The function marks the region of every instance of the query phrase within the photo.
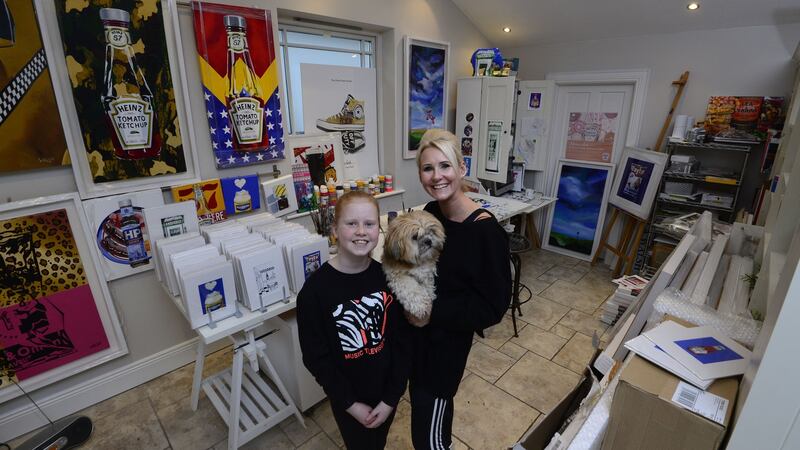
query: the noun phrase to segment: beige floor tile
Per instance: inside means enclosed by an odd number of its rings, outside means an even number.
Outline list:
[[[578,383],[579,379],[578,375],[538,355],[528,352],[497,381],[496,385],[536,409],[546,414]]]
[[[79,412],[78,414],[85,415],[94,420],[109,416],[122,409],[135,403],[138,403],[148,398],[144,385],[141,385],[119,394],[104,401],[89,407]]]
[[[294,450],[296,447],[285,433],[278,427],[273,427],[253,439],[244,445],[239,447],[239,450]],[[216,444],[212,450],[228,450],[228,441],[225,439]]]
[[[344,442],[332,412],[329,400],[327,399],[314,407],[311,412],[311,417],[337,446],[342,446]]]
[[[531,295],[537,295],[549,287],[553,283],[550,282],[539,280],[535,277],[530,277],[523,275],[520,280],[522,284],[528,287],[531,291]],[[526,297],[526,293],[523,291],[521,294],[521,298],[523,301]]]
[[[514,335],[512,319],[507,315],[504,316],[501,322],[485,330],[484,331],[484,339],[478,338],[477,341],[495,349],[498,349]],[[518,322],[518,330],[526,324]]]
[[[553,333],[559,336],[568,340],[577,332],[572,329],[566,327],[560,324],[556,324],[549,330]]]
[[[387,440],[386,449],[391,450],[399,450],[412,449],[413,447],[411,436],[411,407],[409,401],[401,400],[398,404],[394,419],[391,426]]]
[[[143,385],[146,392],[157,412],[180,401],[184,403],[188,408],[190,400],[193,378],[194,362],[161,376]],[[201,398],[206,397],[201,389]]]
[[[581,261],[574,267],[577,269],[582,269],[580,270],[588,271],[592,269],[592,264],[588,261]]]
[[[522,266],[521,275],[524,277],[528,277],[535,278],[544,273],[557,263],[548,259],[550,254],[550,252],[532,251],[527,253],[523,253],[521,257]]]
[[[563,255],[543,249],[539,249],[536,257],[553,265],[561,265],[565,266],[572,267],[576,266],[581,260],[569,256]]]
[[[552,360],[554,362],[578,374],[582,373],[594,354],[595,350],[592,345],[592,338],[580,333],[576,333],[559,352]]]
[[[572,282],[576,282],[580,280],[589,269],[578,268],[577,266],[570,266],[556,265],[546,272],[544,275],[548,275],[565,281]]]
[[[131,448],[161,450],[167,448],[170,444],[162,429],[155,411],[150,403],[146,398],[142,398],[139,402],[131,404],[105,416],[92,417],[94,427],[91,438],[80,448],[89,449],[126,449]]]
[[[603,334],[608,327],[607,325],[603,323],[596,317],[576,310],[573,310],[568,313],[560,320],[559,324],[583,334],[591,336],[595,333],[599,336]]]
[[[515,360],[519,360],[523,356],[527,350],[524,348],[512,342],[507,342],[501,347],[500,347],[499,351],[511,357]]]
[[[559,303],[538,296],[534,296],[530,301],[521,306],[522,314],[519,319],[543,329],[549,329],[558,322],[571,309]]]
[[[537,279],[539,281],[545,282],[551,284],[560,279],[556,275],[552,274],[548,271],[538,276]],[[553,266],[556,267],[558,266]]]
[[[589,271],[579,280],[578,284],[582,286],[588,286],[595,290],[605,298],[614,293],[617,286],[611,282],[612,276],[610,269],[609,269],[604,266],[596,266]]]
[[[537,327],[530,325],[521,332],[518,338],[514,338],[510,341],[547,359],[551,359],[561,348],[567,341],[567,340]]]
[[[452,449],[455,450],[469,450],[469,447],[455,436],[452,436]]]
[[[537,417],[538,412],[529,406],[479,377],[473,375],[463,380],[454,401],[454,414],[453,433],[461,440],[471,448],[477,450],[489,449],[494,450],[511,447]]]
[[[335,444],[326,433],[323,432],[318,434],[312,438],[304,444],[297,449],[299,450],[339,450],[340,447]]]
[[[202,398],[199,403],[197,411],[192,411],[187,395],[184,401],[179,401],[161,409],[155,410],[166,433],[173,450],[193,450],[199,448],[207,448],[210,443],[216,443],[228,437],[228,428],[216,410],[207,398]]]
[[[312,418],[304,415],[305,429],[300,423],[293,415],[281,422],[279,426],[296,447],[304,443],[321,431],[321,429]]]
[[[472,348],[468,358],[466,368],[473,373],[492,383],[501,377],[513,364],[517,360],[488,346],[477,342]]]
[[[572,283],[562,280],[557,280],[553,284],[540,294],[541,297],[554,301],[568,307],[582,311],[591,314],[604,302],[608,295],[601,289],[597,289],[591,284]]]

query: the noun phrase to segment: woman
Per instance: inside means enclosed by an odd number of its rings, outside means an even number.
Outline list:
[[[446,241],[437,266],[436,297],[429,323],[418,329],[415,337],[414,362],[410,383],[412,411],[412,438],[416,449],[450,449],[453,414],[453,400],[464,372],[474,333],[500,322],[510,303],[512,285],[508,237],[491,213],[481,208],[466,196],[462,188],[462,181],[466,173],[466,166],[462,155],[458,150],[456,136],[444,130],[429,130],[423,137],[416,157],[420,181],[425,191],[435,200],[426,205],[425,209],[441,221],[445,229]]]

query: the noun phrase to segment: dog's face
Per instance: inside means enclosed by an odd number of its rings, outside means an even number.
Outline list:
[[[414,211],[400,216],[393,220],[388,229],[383,254],[396,261],[401,261],[415,266],[427,262],[436,261],[444,245],[445,237],[443,226],[433,215],[425,211]]]

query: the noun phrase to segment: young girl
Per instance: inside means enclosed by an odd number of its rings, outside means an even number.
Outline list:
[[[370,194],[353,191],[339,198],[335,211],[333,230],[338,242],[338,255],[325,264],[306,281],[297,299],[297,318],[303,362],[329,397],[334,416],[348,449],[384,449],[395,408],[406,387],[410,363],[410,346],[407,323],[400,305],[389,292],[380,264],[369,256],[377,244],[379,233],[379,210],[377,202]]]

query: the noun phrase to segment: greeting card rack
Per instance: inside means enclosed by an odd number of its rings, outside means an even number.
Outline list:
[[[228,449],[235,450],[292,415],[305,427],[303,418],[276,371],[266,352],[266,344],[255,336],[256,329],[278,315],[296,307],[296,296],[287,296],[285,300],[255,311],[239,307],[240,315],[217,320],[214,327],[207,325],[197,328],[198,342],[191,395],[191,406],[193,411],[197,411],[201,387],[229,428]],[[207,346],[225,338],[232,340],[234,352],[232,366],[204,379],[202,375]],[[165,291],[182,314],[186,315],[180,296],[173,296],[162,283]],[[272,385],[262,378],[262,374],[268,378]]]

